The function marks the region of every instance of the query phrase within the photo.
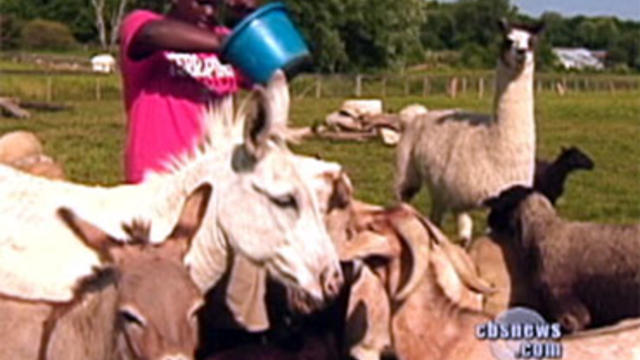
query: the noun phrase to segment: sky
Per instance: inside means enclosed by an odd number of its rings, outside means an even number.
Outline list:
[[[612,15],[623,19],[640,20],[640,0],[511,0],[511,3],[519,8],[521,13],[537,16],[546,11],[555,11],[567,16],[580,15],[594,16],[605,15]]]
[[[552,11],[557,12],[565,16],[583,15],[592,16],[616,16],[623,19],[640,21],[640,0],[510,0],[511,3],[519,8],[521,13],[534,16],[538,16],[546,11]],[[438,0],[445,2],[451,2],[455,0]]]

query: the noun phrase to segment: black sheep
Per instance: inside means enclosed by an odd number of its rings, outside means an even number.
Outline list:
[[[538,309],[550,319],[560,322],[568,332],[610,324],[625,318],[640,316],[640,224],[630,225],[598,224],[586,222],[568,221],[560,218],[547,198],[530,188],[515,186],[504,191],[496,198],[489,199],[484,203],[491,208],[488,221],[492,231],[505,235],[506,240],[513,241],[522,261],[521,265],[528,275],[529,287],[541,294],[544,309]]]
[[[592,159],[578,148],[574,147],[567,148],[563,147],[560,155],[552,162],[544,160],[536,159],[534,179],[534,189],[542,193],[549,199],[551,203],[555,205],[557,198],[563,194],[564,190],[564,184],[568,175],[573,171],[580,169],[591,170],[594,166]]]

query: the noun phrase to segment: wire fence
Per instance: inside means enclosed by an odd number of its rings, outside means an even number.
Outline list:
[[[327,75],[301,74],[290,83],[290,90],[293,98],[299,98],[393,97],[446,95],[450,97],[465,96],[476,96],[480,98],[491,95],[493,91],[494,76],[490,72],[464,75],[409,75],[405,76],[391,75]],[[118,74],[105,75],[92,73],[28,71],[21,70],[0,70],[0,96],[16,97],[27,100],[39,100],[52,102],[110,100],[122,99],[122,83]],[[640,90],[640,76],[635,75],[575,74],[543,74],[535,74],[534,87],[536,92],[554,92],[560,95],[575,92],[604,92],[613,93],[625,91]]]

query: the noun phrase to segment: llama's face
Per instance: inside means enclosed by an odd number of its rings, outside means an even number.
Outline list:
[[[520,71],[534,63],[534,52],[539,32],[541,31],[542,27],[538,26],[529,30],[523,26],[516,26],[501,22],[500,24],[504,35],[501,52],[502,50],[501,58],[503,63],[512,69]]]

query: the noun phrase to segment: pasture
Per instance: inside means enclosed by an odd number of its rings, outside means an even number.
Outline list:
[[[559,152],[561,146],[577,145],[592,157],[597,167],[591,172],[578,172],[570,176],[565,194],[558,202],[559,212],[567,218],[603,222],[638,222],[640,218],[640,90],[619,91],[571,92],[562,97],[546,90],[536,94],[537,153],[539,157],[554,158]],[[74,106],[73,110],[53,113],[37,112],[28,120],[0,118],[0,133],[20,129],[33,131],[43,140],[46,152],[64,164],[69,177],[76,182],[107,185],[116,184],[123,179],[122,153],[125,130],[125,119],[118,78],[114,76],[100,77],[100,100],[95,100],[94,76],[65,75],[64,83],[54,82],[53,101],[61,101]],[[361,143],[320,140],[310,140],[293,147],[294,151],[339,162],[343,165],[354,183],[357,199],[378,204],[390,204],[394,201],[392,193],[394,150],[378,141]],[[491,110],[492,97],[486,94],[481,100],[474,94],[464,94],[452,99],[444,95],[435,94],[427,97],[414,96],[388,97],[384,99],[385,111],[396,111],[411,103],[420,103],[431,109],[456,107],[486,112]],[[294,126],[310,125],[322,121],[327,114],[338,108],[344,98],[293,98],[290,123]],[[45,76],[13,74],[1,74],[0,94],[42,100],[52,96],[46,93]],[[428,212],[429,206],[428,194],[423,190],[413,202],[422,212]],[[483,212],[475,212],[474,217],[478,224],[476,233],[484,231]],[[451,233],[453,223],[449,218],[444,229]]]

